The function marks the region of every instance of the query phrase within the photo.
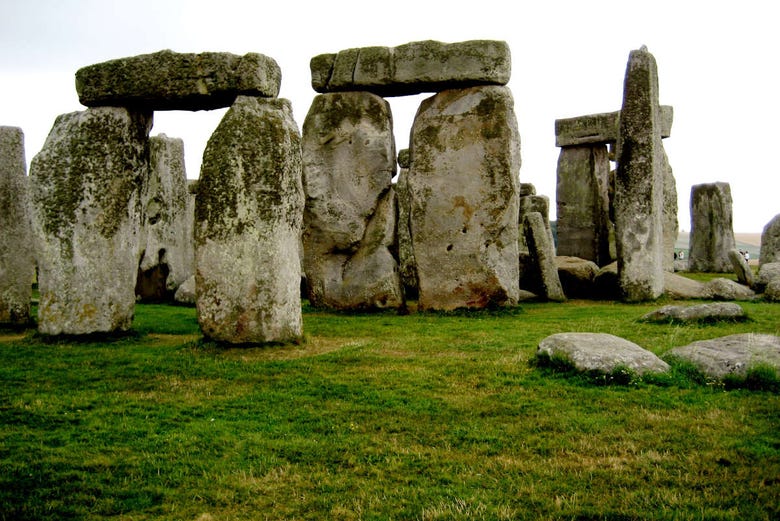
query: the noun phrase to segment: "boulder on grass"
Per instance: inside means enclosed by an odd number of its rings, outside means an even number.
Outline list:
[[[690,306],[668,305],[646,314],[641,319],[642,321],[653,322],[682,322],[686,323],[731,320],[729,321],[744,320],[747,316],[745,311],[739,304],[728,302],[717,302]]]
[[[705,287],[711,298],[715,300],[753,300],[755,297],[755,292],[748,287],[740,284],[732,280],[723,278],[715,278],[706,283]]]
[[[731,335],[712,339],[697,341],[685,346],[677,347],[664,354],[663,358],[668,361],[675,359],[691,363],[705,376],[716,380],[720,380],[729,375],[744,377],[750,369],[759,365],[773,367],[780,377],[780,337],[767,334],[748,333]]]

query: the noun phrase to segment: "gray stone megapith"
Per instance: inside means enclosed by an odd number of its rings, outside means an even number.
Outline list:
[[[373,47],[346,49],[334,54],[316,55],[310,62],[313,90],[322,93],[344,91],[367,91],[383,96],[398,96],[483,85],[507,85],[511,75],[511,57],[508,44],[502,41],[486,40],[476,40],[454,43],[445,43],[434,41],[413,42],[396,47]]]
[[[664,154],[661,139],[658,97],[658,80],[656,63],[653,55],[643,49],[630,52],[625,78],[623,104],[621,109],[614,197],[615,231],[620,285],[626,301],[643,301],[655,299],[662,294],[664,285],[663,268],[664,241],[663,236]]]
[[[404,305],[396,255],[396,223],[395,194],[391,189],[391,182],[396,170],[396,157],[390,108],[386,100],[367,92],[346,92],[317,95],[314,99],[304,123],[302,145],[304,180],[306,199],[303,236],[304,264],[309,299],[312,305],[337,309],[361,309],[396,308]]]
[[[663,151],[663,204],[662,221],[663,243],[663,269],[667,272],[674,272],[675,251],[675,247],[679,231],[679,225],[677,217],[678,211],[677,193],[676,182],[672,169],[665,151]]]
[[[538,271],[541,284],[542,295],[546,300],[562,302],[566,300],[559,276],[556,264],[554,245],[550,242],[550,238],[541,214],[537,212],[531,212],[524,215],[523,226],[523,232],[534,268]]]
[[[272,342],[298,342],[302,334],[302,315],[300,301],[300,282],[299,239],[302,223],[304,199],[301,177],[302,171],[300,135],[288,100],[239,96],[227,112],[210,138],[204,151],[195,209],[196,296],[198,320],[205,337],[216,341],[234,344],[260,344]]]
[[[753,272],[743,254],[739,250],[733,249],[728,252],[728,257],[731,262],[733,270],[737,277],[738,282],[752,288],[755,286],[755,277]]]
[[[615,112],[603,113],[581,116],[570,118],[556,119],[555,124],[556,146],[560,147],[605,144],[612,144],[618,142],[620,110]],[[665,105],[660,105],[661,138],[670,137],[673,120],[673,107]]]
[[[728,255],[729,251],[736,248],[732,220],[732,198],[729,184],[724,182],[717,182],[695,185],[691,187],[690,210],[691,220],[688,267],[690,271],[721,273],[727,273],[732,272],[732,264]]]
[[[538,212],[543,218],[545,228],[548,234],[550,243],[555,249],[555,241],[552,232],[551,225],[549,219],[549,199],[546,195],[522,195],[519,197],[518,230],[519,236],[518,241],[518,245],[521,252],[527,252],[528,248],[524,234],[521,230],[523,223],[524,216],[529,213],[534,212]]]
[[[741,377],[746,376],[749,370],[758,366],[771,366],[780,378],[780,337],[767,334],[748,333],[731,335],[705,340],[697,341],[687,345],[674,348],[662,355],[665,360],[682,360],[692,364],[707,377],[720,380],[730,375]]]
[[[31,243],[32,236],[27,203],[27,183],[23,129],[15,127],[0,126],[0,228],[2,235],[0,242],[0,324],[23,325],[30,323],[30,305],[34,272],[34,261]]]
[[[121,106],[144,110],[205,110],[229,107],[239,95],[275,98],[278,94],[281,82],[281,70],[274,59],[258,53],[249,53],[241,56],[228,53],[206,52],[198,54],[174,52],[170,50],[164,50],[155,53],[117,59],[80,68],[76,74],[76,89],[81,103],[86,106]]]
[[[558,255],[578,257],[592,261],[601,266],[608,264],[613,260],[610,253],[609,180],[610,167],[607,146],[599,145],[565,147],[561,149],[558,160],[556,193],[557,213]]]
[[[398,243],[399,273],[404,290],[404,297],[416,299],[419,295],[416,263],[414,256],[411,234],[411,203],[408,185],[408,161],[405,166],[400,169],[396,184],[394,186],[398,209],[397,234]]]
[[[194,274],[194,247],[192,233],[190,198],[184,160],[184,145],[182,140],[161,134],[150,138],[150,164],[149,175],[142,189],[142,200],[143,216],[139,249],[140,258],[136,294],[143,300],[171,300],[178,286]]]
[[[520,140],[511,92],[507,87],[485,86],[441,92],[423,101],[415,117],[411,133],[411,163],[408,180],[411,202],[411,232],[419,283],[419,308],[445,310],[516,304],[519,294],[518,238],[518,175],[520,167]]]
[[[780,213],[767,223],[762,232],[760,249],[759,262],[760,265],[769,263],[780,262]]]
[[[30,170],[30,207],[39,273],[40,302],[38,313],[38,328],[41,333],[52,335],[75,335],[124,331],[131,327],[136,299],[134,292],[138,262],[138,233],[141,217],[141,188],[148,171],[148,135],[152,120],[151,114],[134,112],[115,107],[100,107],[58,116],[42,149],[32,160]]]

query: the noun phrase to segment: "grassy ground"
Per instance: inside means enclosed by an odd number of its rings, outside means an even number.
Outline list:
[[[121,339],[47,342],[30,332],[0,332],[0,519],[238,520],[245,519],[780,519],[780,394],[709,385],[681,367],[667,380],[613,386],[534,366],[535,345],[548,334],[566,331],[610,332],[659,353],[694,340],[741,332],[780,333],[780,307],[763,303],[745,303],[751,322],[690,326],[645,324],[636,319],[656,306],[574,301],[563,304],[530,304],[500,312],[395,315],[390,313],[350,315],[305,309],[306,341],[299,345],[230,350],[201,340],[193,309],[139,304],[133,334]]]

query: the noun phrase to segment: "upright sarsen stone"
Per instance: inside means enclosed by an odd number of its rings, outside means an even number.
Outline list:
[[[206,337],[218,341],[239,344],[298,341],[302,334],[299,245],[304,200],[301,179],[300,137],[288,100],[239,96],[226,114],[209,140],[204,152],[200,180],[197,186],[195,236],[197,312],[200,326]]]
[[[411,234],[419,282],[419,308],[426,309],[480,308],[492,305],[510,305],[516,303],[519,293],[518,244],[518,176],[520,165],[520,141],[511,92],[507,87],[488,86],[444,91],[422,102],[414,121],[411,133],[411,162],[408,180],[411,203]]]
[[[759,262],[762,265],[769,263],[780,262],[780,214],[778,214],[766,224],[762,232],[761,238]]]
[[[651,300],[660,296],[664,287],[663,264],[664,241],[663,236],[664,158],[661,132],[656,59],[643,47],[630,53],[625,78],[623,103],[620,115],[614,202],[616,245],[620,286],[626,300],[631,301]]]
[[[34,262],[31,242],[32,238],[27,203],[27,184],[23,129],[15,127],[0,126],[0,229],[2,236],[0,243],[0,324],[23,325],[30,322],[30,306],[34,268]]]
[[[732,219],[732,198],[729,184],[724,182],[716,182],[696,185],[692,186],[690,204],[691,226],[689,242],[689,271],[725,273],[732,272],[732,264],[729,258],[729,251],[736,248]]]
[[[130,328],[134,313],[136,272],[138,264],[138,233],[141,217],[140,191],[148,169],[148,133],[151,126],[151,115],[113,107],[100,107],[58,116],[42,149],[32,160],[30,171],[31,214],[39,271],[40,304],[38,314],[38,325],[40,333],[77,335],[104,332],[119,332]]]

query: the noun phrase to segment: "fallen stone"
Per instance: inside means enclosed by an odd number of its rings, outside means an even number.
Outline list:
[[[681,322],[685,323],[696,322],[735,321],[747,318],[746,312],[740,305],[730,302],[721,302],[717,303],[709,303],[690,306],[668,305],[646,314],[641,319],[642,321],[653,322]]]
[[[756,296],[755,291],[732,280],[723,278],[717,278],[711,280],[705,284],[705,289],[711,298],[715,300],[753,300]]]
[[[595,293],[594,282],[599,269],[598,265],[592,261],[576,257],[559,255],[555,257],[555,262],[562,287],[567,298],[586,299],[593,298]]]
[[[759,271],[756,280],[756,287],[758,290],[762,290],[773,281],[780,279],[780,262],[772,262],[760,265]]]
[[[76,74],[76,89],[81,103],[87,107],[104,106],[124,106],[146,111],[165,110],[208,110],[231,106],[238,95],[274,98],[278,95],[281,82],[281,71],[275,60],[259,53],[251,53],[241,56],[228,53],[206,52],[198,54],[177,53],[167,49],[155,53],[117,59],[92,65],[79,69]]]
[[[552,358],[562,357],[567,360],[580,372],[595,372],[609,374],[620,368],[625,368],[640,376],[650,373],[663,373],[669,370],[669,365],[654,354],[646,350],[634,343],[614,335],[602,333],[558,333],[547,337],[540,342],[537,349],[537,356],[542,355]]]
[[[507,85],[511,74],[511,57],[507,42],[488,40],[476,40],[449,44],[433,41],[413,42],[396,47],[373,47],[346,49],[334,54],[316,55],[310,62],[313,89],[320,93],[357,90],[371,92],[381,96],[397,96],[464,88],[482,85]]]
[[[766,286],[763,294],[765,299],[771,302],[776,302],[780,301],[780,278],[777,278],[768,283]]]
[[[755,286],[755,277],[751,267],[749,266],[747,261],[742,253],[735,249],[733,249],[728,252],[729,259],[739,282],[740,283],[751,288]]]
[[[174,301],[179,304],[191,306],[195,306],[197,297],[196,292],[196,287],[195,276],[193,275],[178,286],[175,292]]]
[[[760,365],[772,366],[780,377],[780,337],[767,334],[748,333],[731,335],[712,339],[697,341],[687,345],[674,348],[664,354],[663,359],[669,361],[677,359],[693,364],[699,371],[707,377],[718,380],[730,375],[744,377],[750,369]]]
[[[542,296],[547,300],[561,302],[566,300],[566,296],[563,290],[556,265],[554,246],[550,241],[541,215],[537,212],[532,212],[524,215],[523,230],[533,264],[538,273],[541,284]]]
[[[665,272],[664,277],[664,293],[669,297],[675,299],[702,299],[711,298],[711,290],[703,283],[684,276],[669,272]]]
[[[588,115],[570,118],[558,119],[555,122],[556,146],[561,147],[597,144],[612,144],[618,141],[620,111]],[[661,105],[660,112],[661,138],[670,137],[673,120],[673,106]]]
[[[732,198],[729,184],[724,182],[694,185],[691,190],[691,227],[689,241],[689,270],[699,272],[728,273],[732,272],[732,263],[729,259],[728,252],[736,248],[732,222]]]
[[[759,259],[759,264],[761,265],[769,263],[780,262],[780,214],[778,214],[766,224],[762,232]]]

